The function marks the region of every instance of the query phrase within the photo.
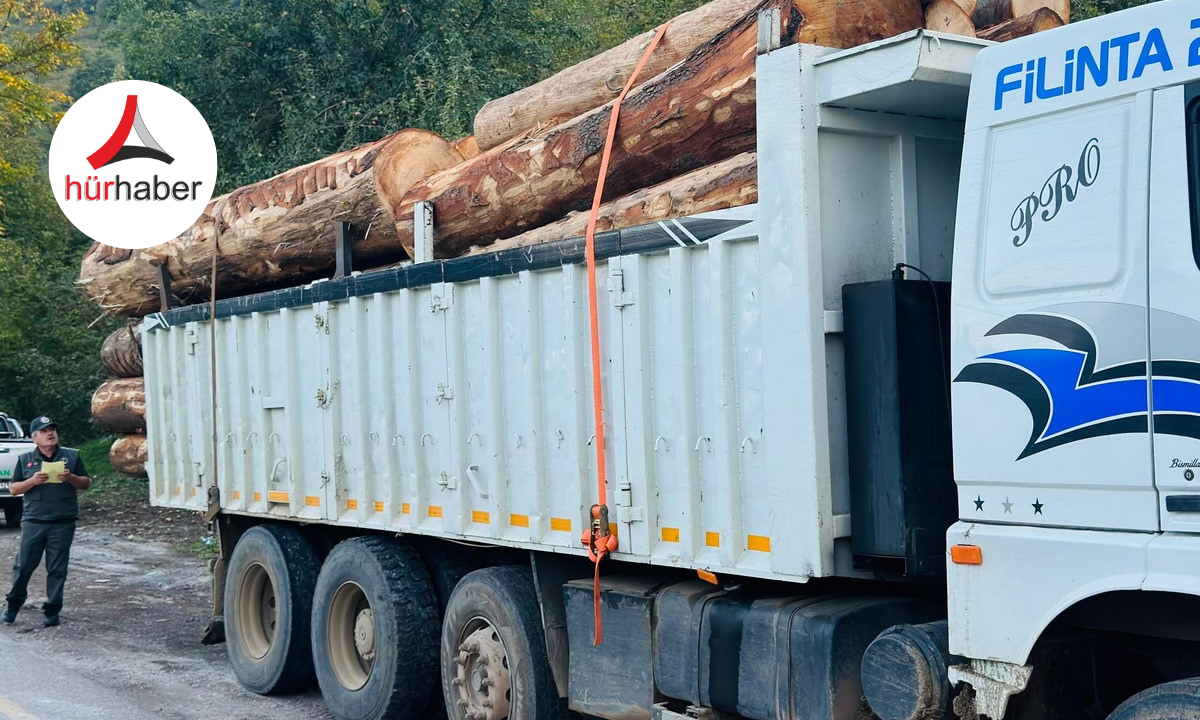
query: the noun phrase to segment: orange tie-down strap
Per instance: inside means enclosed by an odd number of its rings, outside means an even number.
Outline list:
[[[670,20],[658,28],[642,57],[614,102],[600,165],[596,188],[586,230],[586,250],[592,369],[597,461],[597,504],[592,506],[586,523],[582,543],[588,550],[588,555],[594,564],[594,600],[595,632],[594,645],[599,645],[602,639],[602,629],[599,576],[601,559],[618,548],[617,538],[610,533],[607,504],[605,443],[603,415],[600,344],[595,253],[595,231],[622,102],[630,90],[670,25]]]

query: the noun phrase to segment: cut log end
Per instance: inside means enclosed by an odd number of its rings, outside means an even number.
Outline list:
[[[975,37],[977,33],[971,17],[957,0],[934,0],[925,10],[925,28],[932,31],[971,37]]]
[[[130,323],[110,334],[105,340],[101,349],[101,360],[107,370],[117,378],[129,378],[140,377],[143,373],[143,366],[140,327],[135,323]]]
[[[119,472],[127,476],[143,478],[147,476],[146,465],[148,461],[148,444],[146,436],[141,434],[129,434],[118,438],[111,447],[109,453],[110,464]]]
[[[144,431],[146,426],[145,413],[145,394],[143,377],[115,378],[105,382],[94,393],[91,406],[93,421],[108,431],[118,433],[132,433]]]
[[[1063,26],[1065,22],[1058,14],[1047,8],[1040,8],[1030,14],[984,29],[977,34],[979,38],[998,42],[1002,42],[1030,35],[1047,30]]]

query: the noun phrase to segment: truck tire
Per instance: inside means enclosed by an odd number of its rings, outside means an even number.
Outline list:
[[[540,610],[531,570],[520,566],[500,566],[475,571],[463,578],[452,593],[443,624],[441,650],[443,691],[449,720],[558,720],[567,716],[559,698],[548,661]]]
[[[4,506],[4,514],[6,526],[11,528],[20,527],[23,515],[23,502],[17,502],[15,503],[9,503]]]
[[[1108,716],[1108,720],[1200,720],[1200,678],[1193,678],[1158,685],[1142,692],[1125,701]]]
[[[235,675],[242,686],[255,693],[269,695],[297,692],[310,686],[313,676],[309,624],[312,600],[319,564],[315,551],[306,537],[293,528],[271,525],[261,525],[250,529],[237,542],[228,565],[224,595],[226,645]]]
[[[312,611],[312,641],[316,674],[328,711],[340,720],[423,719],[437,692],[438,613],[436,595],[422,559],[413,548],[385,538],[355,538],[338,544],[327,557],[317,582]]]

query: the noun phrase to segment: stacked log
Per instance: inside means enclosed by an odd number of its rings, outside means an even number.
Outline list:
[[[110,464],[120,473],[133,477],[146,477],[146,466],[148,459],[148,447],[146,435],[127,435],[117,439],[110,448],[109,457]]]
[[[329,276],[334,267],[334,222],[347,222],[354,266],[359,270],[405,263],[414,255],[413,213],[417,203],[428,202],[435,212],[435,255],[445,258],[553,241],[583,234],[614,101],[653,36],[648,32],[513,94],[487,103],[476,116],[473,134],[451,143],[428,131],[411,129],[313,162],[215,198],[192,227],[168,243],[135,252],[95,244],[83,260],[80,279],[86,294],[109,313],[137,318],[159,309],[163,275],[168,279],[171,303],[207,302],[212,291],[212,258],[217,257],[216,294],[223,298],[297,285]],[[602,232],[757,202],[755,65],[760,11],[779,9],[781,42],[849,48],[922,27],[1001,40],[1047,29],[1067,20],[1066,0],[715,0],[674,20],[623,103],[597,226]],[[139,333],[133,321],[108,337],[100,353],[112,377],[93,396],[93,419],[109,431],[122,434],[109,454],[116,469],[144,476],[146,455],[144,393]]]
[[[233,297],[276,287],[289,286],[328,276],[334,265],[334,221],[350,222],[353,255],[368,266],[401,258],[404,252],[374,190],[377,183],[389,192],[402,193],[432,172],[460,163],[463,157],[438,135],[424,130],[403,130],[385,139],[325,158],[213,199],[194,225],[172,241],[135,252],[115,250],[96,244],[84,258],[79,282],[87,295],[102,308],[114,314],[138,317],[160,308],[158,265],[165,266],[175,300],[184,304],[208,300],[214,239],[217,246],[217,282],[219,297]]]
[[[129,378],[140,377],[143,373],[140,326],[132,320],[124,327],[118,329],[109,335],[104,342],[101,349],[101,359],[103,364],[114,378]]]
[[[110,462],[119,472],[136,477],[145,477],[146,439],[146,415],[140,326],[132,321],[108,335],[101,349],[101,358],[104,365],[114,377],[103,383],[93,394],[91,405],[93,421],[107,431],[122,435],[110,450]]]
[[[1022,37],[1064,25],[1069,21],[1070,0],[934,0],[928,2],[925,11],[925,28],[931,30],[1001,42]]]
[[[755,203],[758,195],[756,153],[741,154],[719,163],[704,167],[680,177],[639,191],[602,205],[599,209],[596,231],[601,232],[639,226],[672,218],[683,217]],[[471,255],[531,245],[585,235],[589,212],[575,212],[560,220],[485,246],[473,246],[467,254]]]

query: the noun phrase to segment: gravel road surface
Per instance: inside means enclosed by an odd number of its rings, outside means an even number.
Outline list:
[[[206,561],[195,552],[182,551],[170,538],[198,538],[203,530],[195,517],[148,509],[150,513],[123,527],[84,520],[73,546],[61,627],[43,629],[40,606],[44,599],[44,571],[39,570],[30,585],[30,599],[13,626],[0,625],[0,720],[108,720],[262,719],[329,718],[317,690],[298,696],[267,698],[248,693],[238,685],[227,662],[224,645],[204,646],[198,642],[209,615],[209,581]],[[0,594],[7,592],[11,579],[10,569],[19,541],[19,530],[0,528]],[[165,534],[152,529],[172,523],[175,529]]]

